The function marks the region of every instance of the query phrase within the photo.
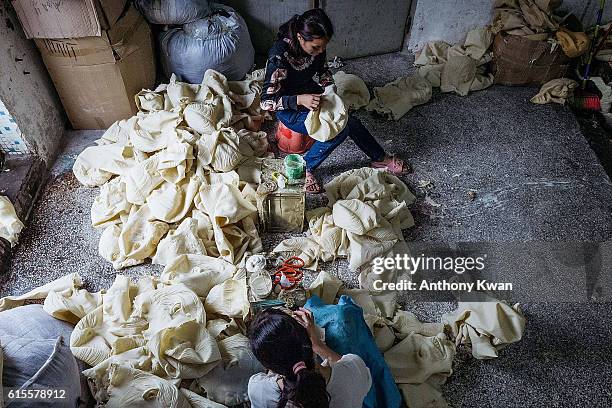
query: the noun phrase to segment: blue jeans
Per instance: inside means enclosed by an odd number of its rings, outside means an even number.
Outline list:
[[[349,136],[360,149],[374,161],[380,161],[384,159],[385,155],[384,149],[374,138],[361,122],[360,120],[350,115],[346,127],[334,139],[324,142],[316,141],[304,156],[306,167],[309,171],[316,169],[332,152],[336,148]],[[303,134],[308,134],[304,123],[309,111],[284,110],[276,111],[276,118],[282,122],[286,127],[296,132]]]

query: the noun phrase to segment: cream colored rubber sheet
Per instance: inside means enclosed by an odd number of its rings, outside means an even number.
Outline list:
[[[5,239],[13,246],[15,246],[18,240],[19,235],[24,226],[17,216],[13,205],[7,196],[0,196],[0,237]]]
[[[246,251],[255,252],[263,250],[256,228],[257,211],[242,195],[241,177],[245,182],[258,182],[261,172],[261,163],[257,158],[267,154],[268,144],[265,132],[249,130],[256,123],[260,123],[263,117],[258,104],[262,84],[257,75],[244,81],[228,81],[218,72],[208,69],[201,84],[189,84],[178,81],[173,75],[168,84],[161,85],[155,90],[144,90],[135,97],[141,112],[131,118],[115,122],[94,146],[88,147],[78,156],[73,167],[74,176],[84,185],[101,187],[91,209],[92,226],[103,229],[98,252],[118,269],[140,264],[152,258],[156,264],[168,265],[179,255],[203,255],[220,256],[233,263],[239,262]],[[329,118],[322,113],[321,120],[328,129],[336,125],[333,108]],[[227,220],[227,211],[235,213]],[[192,218],[197,221],[184,221]]]

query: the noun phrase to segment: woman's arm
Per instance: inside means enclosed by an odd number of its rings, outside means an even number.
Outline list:
[[[287,67],[281,56],[273,54],[268,59],[266,67],[266,72],[263,86],[260,105],[263,110],[269,111],[273,111],[289,109],[298,110],[297,95],[283,95],[282,93],[284,82],[287,77]]]
[[[335,363],[343,357],[337,353],[330,348],[325,344],[323,340],[318,339],[313,342],[313,351],[324,360],[327,360],[329,364]]]
[[[301,325],[306,328],[312,343],[313,351],[323,359],[325,359],[330,363],[334,363],[341,359],[342,356],[337,353],[327,346],[323,340],[319,336],[319,332],[316,325],[311,310],[303,308],[294,311],[294,316]]]
[[[266,68],[266,73],[263,86],[260,105],[263,110],[270,111],[274,111],[290,109],[297,110],[299,105],[306,107],[307,109],[314,110],[318,108],[320,101],[320,95],[307,94],[299,95],[282,95],[283,87],[287,77],[287,68],[285,63],[280,55],[272,55],[268,60]]]

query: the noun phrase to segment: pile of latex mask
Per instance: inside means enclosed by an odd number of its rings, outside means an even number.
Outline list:
[[[163,275],[159,278],[145,276],[135,282],[119,274],[110,288],[97,293],[91,293],[81,288],[82,281],[78,274],[71,274],[22,295],[0,299],[0,311],[23,305],[27,300],[44,299],[43,309],[52,316],[76,325],[70,337],[70,347],[74,356],[92,367],[82,372],[89,380],[94,396],[99,403],[109,407],[144,406],[171,408],[194,407],[211,408],[236,405],[248,401],[247,385],[251,375],[264,370],[250,351],[243,318],[248,311],[246,281],[234,265],[217,258],[196,257],[184,262],[180,273],[172,277]]]
[[[588,51],[590,40],[584,32],[573,32],[559,25],[560,18],[554,15],[553,11],[563,3],[558,0],[497,0],[495,4],[494,18],[492,26],[493,33],[503,32],[509,35],[521,36],[527,39],[538,41],[549,41],[553,50],[555,46],[560,45],[567,56],[573,58],[580,56]]]
[[[256,194],[252,183],[260,182],[261,164],[259,157],[265,155],[268,147],[266,133],[257,131],[264,117],[259,107],[263,71],[256,72],[244,81],[229,81],[216,71],[208,70],[201,85],[177,82],[172,76],[169,84],[162,85],[153,91],[144,90],[135,96],[140,112],[134,117],[114,123],[93,146],[86,149],[77,157],[73,169],[76,178],[85,186],[100,186],[100,191],[92,206],[91,213],[92,226],[103,230],[99,246],[99,253],[118,269],[142,263],[147,259],[170,268],[180,262],[180,255],[219,257],[234,264],[240,261],[246,251],[253,253],[261,251],[261,244],[256,227]]]
[[[289,256],[298,256],[305,262],[304,268],[317,270],[320,262],[330,262],[340,258],[346,258],[350,269],[358,272],[360,287],[372,295],[381,310],[391,315],[396,306],[397,291],[377,290],[375,283],[377,280],[392,281],[397,279],[399,271],[390,268],[380,275],[372,272],[372,267],[377,257],[401,255],[408,252],[408,247],[401,231],[414,226],[414,220],[408,206],[414,202],[415,198],[404,183],[390,173],[370,168],[361,168],[342,173],[324,186],[328,199],[328,206],[307,211],[306,216],[310,227],[307,235],[288,238],[277,245],[272,252]],[[329,304],[329,297],[316,293]]]
[[[412,408],[447,407],[441,388],[453,371],[452,364],[456,347],[463,344],[471,347],[472,357],[479,359],[489,359],[498,357],[499,350],[521,339],[525,328],[525,319],[517,303],[513,306],[501,301],[489,302],[459,302],[457,310],[444,314],[441,319],[441,323],[422,323],[409,311],[398,310],[392,319],[377,319],[373,324],[373,333],[408,407]],[[443,330],[450,325],[450,338],[456,340],[453,344]]]
[[[493,84],[493,75],[487,73],[487,65],[492,59],[492,55],[489,49],[492,43],[492,33],[488,27],[470,30],[463,45],[451,45],[441,41],[430,42],[425,45],[414,63],[417,68],[417,74],[428,81],[434,87],[439,87],[442,92],[452,92],[465,97],[469,92],[487,88]]]
[[[489,359],[498,357],[499,351],[508,345],[520,341],[525,329],[525,318],[518,304],[513,306],[490,297],[488,302],[459,302],[456,310],[442,315],[440,323],[422,323],[413,313],[403,310],[394,302],[391,309],[385,310],[376,298],[363,289],[346,289],[340,280],[325,272],[321,272],[309,289],[309,295],[318,295],[325,303],[334,304],[341,295],[348,295],[363,311],[364,319],[372,334],[376,346],[381,352],[401,393],[408,408],[448,407],[441,388],[453,371],[453,359],[456,353],[456,347],[463,345],[471,347],[472,357],[479,359]]]
[[[375,87],[373,91],[374,97],[370,100],[370,93],[364,81],[354,74],[348,74],[343,71],[339,71],[334,76],[336,92],[343,101],[347,109],[352,110],[363,108],[369,111],[375,112],[390,119],[397,120],[415,106],[428,102],[432,95],[432,86],[426,81],[417,76],[401,77],[382,87]]]
[[[280,243],[272,252],[293,252],[305,261],[305,268],[317,269],[318,260],[326,262],[342,257],[348,258],[350,269],[355,270],[371,262],[374,258],[385,255],[399,242],[404,242],[402,230],[413,226],[414,222],[408,206],[414,202],[415,198],[404,183],[396,177],[386,172],[369,168],[361,168],[342,173],[324,186],[329,202],[327,207],[316,208],[307,213],[310,235],[290,238]]]
[[[487,88],[493,84],[493,75],[487,73],[487,64],[493,59],[489,50],[492,40],[492,34],[488,28],[478,28],[470,31],[463,45],[451,45],[441,41],[430,42],[426,44],[414,63],[417,68],[417,74],[399,78],[381,87],[375,87],[373,91],[374,96],[365,109],[374,112],[394,120],[398,120],[414,107],[428,102],[432,96],[433,88],[439,88],[443,92],[452,92],[465,97],[469,92]]]
[[[52,316],[75,325],[70,338],[70,348],[75,357],[92,367],[84,371],[98,403],[109,407],[140,406],[180,408],[212,408],[237,405],[248,401],[248,383],[250,376],[265,370],[251,353],[245,333],[244,317],[248,309],[247,291],[244,271],[218,258],[200,259],[199,268],[187,262],[181,279],[145,276],[135,281],[119,274],[110,288],[93,294],[81,288],[82,280],[75,272],[22,295],[0,299],[0,311],[20,306],[29,300],[44,299],[43,309]],[[459,302],[458,309],[442,316],[441,323],[422,323],[413,313],[401,310],[394,301],[387,304],[363,289],[346,289],[342,281],[326,272],[320,272],[308,289],[307,296],[317,295],[326,304],[334,304],[339,296],[348,295],[360,307],[374,347],[379,349],[408,406],[412,408],[447,406],[440,387],[453,372],[452,364],[456,346],[470,345],[472,354],[477,359],[494,359],[502,348],[521,339],[525,328],[525,319],[519,307],[492,299],[488,302]],[[444,332],[446,328],[455,342],[451,342]],[[247,260],[246,269],[253,269]]]

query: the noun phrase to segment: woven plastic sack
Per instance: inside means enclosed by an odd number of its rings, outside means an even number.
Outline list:
[[[254,50],[246,24],[243,18],[231,8],[219,4],[211,3],[212,15],[185,25],[181,28],[171,29],[160,34],[162,62],[165,73],[168,77],[173,73],[182,81],[190,83],[201,83],[206,70],[212,69],[221,73],[226,76],[228,80],[241,80],[252,67],[254,60]]]
[[[205,17],[210,14],[209,0],[135,0],[134,3],[136,7],[149,23],[163,25],[186,24]]]

